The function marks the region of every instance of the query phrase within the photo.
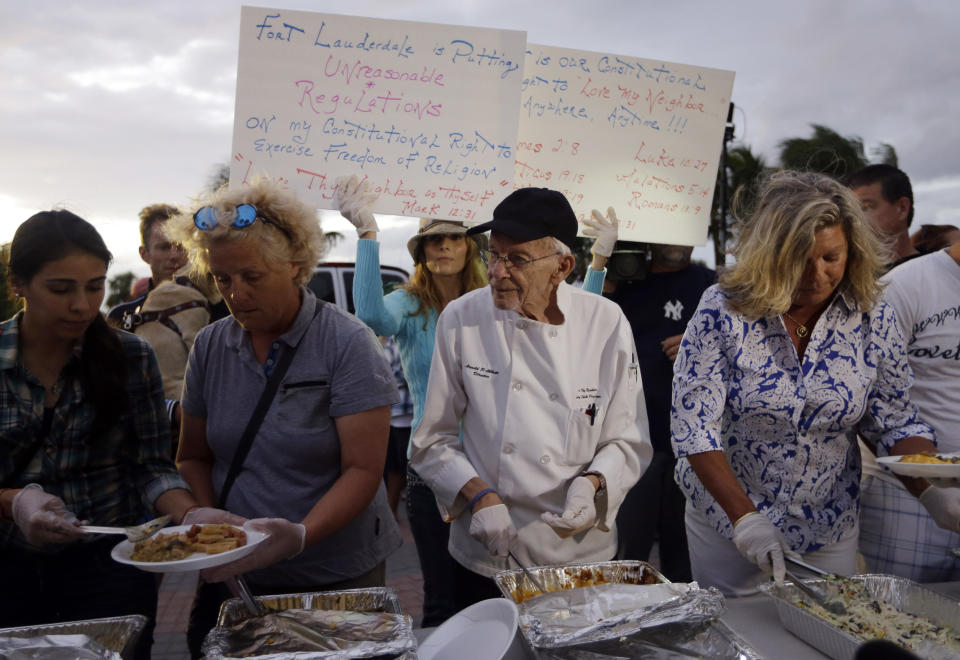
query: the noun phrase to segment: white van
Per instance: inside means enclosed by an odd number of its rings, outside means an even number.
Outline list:
[[[322,262],[314,269],[312,277],[307,286],[321,299],[327,302],[333,303],[352,314],[356,313],[352,293],[355,268],[354,262]],[[409,278],[409,274],[401,268],[381,265],[381,274],[385,294],[397,286],[406,283]]]

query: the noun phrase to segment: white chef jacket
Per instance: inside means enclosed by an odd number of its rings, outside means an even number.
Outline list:
[[[561,282],[556,298],[565,321],[558,325],[530,321],[513,311],[495,309],[489,288],[475,290],[448,304],[439,318],[423,417],[413,437],[411,465],[433,490],[443,514],[452,521],[449,547],[452,556],[468,569],[488,577],[509,567],[505,559],[490,556],[483,545],[468,534],[471,515],[458,491],[477,475],[497,490],[518,530],[518,542],[513,549],[520,560],[532,565],[611,560],[618,546],[614,520],[621,502],[651,460],[652,452],[643,393],[631,327],[617,304]],[[597,470],[606,477],[608,506],[604,531],[597,527],[563,540],[539,516],[546,510],[562,515],[568,485],[585,470]]]

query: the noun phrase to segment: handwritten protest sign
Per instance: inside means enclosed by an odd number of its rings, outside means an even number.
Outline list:
[[[473,222],[488,219],[492,208],[512,187],[525,33],[251,7],[242,7],[237,88],[230,184],[237,187],[262,174],[284,181],[304,200],[320,208],[332,208],[335,180],[346,173],[366,177],[379,195],[375,210],[382,213],[452,218]]]
[[[525,61],[516,162],[515,186],[545,186],[564,192],[581,220],[595,208],[604,212],[613,205],[620,219],[620,238],[626,240],[693,245],[705,244],[722,140],[734,78],[734,72],[636,58],[529,44]]]

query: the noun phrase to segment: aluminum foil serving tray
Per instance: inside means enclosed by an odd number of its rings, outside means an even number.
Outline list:
[[[254,597],[267,611],[280,611],[290,609],[342,610],[368,612],[383,612],[401,614],[399,598],[394,590],[388,587],[349,590],[262,596]],[[250,616],[241,599],[235,598],[226,601],[222,604],[217,623],[219,627],[232,625]]]
[[[133,658],[135,647],[148,619],[141,615],[123,616],[27,626],[0,629],[0,638],[9,637],[38,637],[50,635],[85,635],[106,649],[118,653],[125,658]]]
[[[771,583],[760,588],[773,598],[779,618],[784,628],[799,638],[835,660],[852,660],[857,649],[864,641],[824,620],[808,610],[798,606],[796,602],[803,598],[803,594],[790,582],[779,588]],[[873,598],[890,604],[900,611],[924,617],[937,624],[949,626],[960,632],[960,602],[925,588],[921,585],[905,578],[881,574],[855,575],[848,579],[862,583]],[[829,591],[826,581],[821,579],[809,579],[805,581],[819,591]]]
[[[647,562],[639,561],[608,561],[608,562],[574,563],[561,566],[539,566],[528,569],[548,592],[558,591],[602,583],[653,584],[670,582],[663,575]],[[518,604],[540,592],[525,575],[521,568],[499,572],[494,579],[502,594]]]
[[[349,590],[261,596],[254,597],[267,612],[281,612],[287,610],[319,610],[401,614],[399,598],[393,589],[382,587]],[[230,651],[219,642],[220,638],[215,631],[250,618],[250,614],[241,599],[234,598],[224,602],[221,607],[216,627],[208,636],[204,643],[204,650],[219,657]],[[411,626],[402,636],[384,645],[383,657],[404,659],[417,657],[413,652],[392,653],[389,648],[415,644]],[[316,657],[321,658],[330,657],[329,654],[297,653],[296,657],[301,660]],[[272,657],[270,656],[247,656],[252,657]]]
[[[606,658],[653,658],[702,657],[753,660],[762,657],[718,618],[692,623],[669,623],[618,638],[592,641],[550,648],[539,647],[535,644],[530,631],[521,628],[529,656],[538,660],[602,660]],[[661,573],[648,563],[641,561],[611,561],[548,566],[529,567],[530,571],[548,592],[558,591],[607,583],[636,584],[657,584],[670,582]],[[520,569],[499,572],[494,579],[502,594],[518,603],[536,595],[538,591]]]

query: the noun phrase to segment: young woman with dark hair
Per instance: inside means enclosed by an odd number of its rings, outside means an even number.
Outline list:
[[[179,521],[196,503],[169,457],[169,435],[159,372],[151,347],[136,336],[109,328],[100,312],[110,253],[94,226],[67,210],[37,213],[19,226],[10,245],[6,274],[11,290],[25,302],[22,311],[0,325],[0,584],[17,598],[0,599],[0,627],[54,622],[138,613],[152,617],[156,601],[155,581],[151,575],[111,561],[109,554],[116,537],[88,535],[79,528],[80,520],[99,525],[124,526],[139,523],[146,514],[143,502]]]

